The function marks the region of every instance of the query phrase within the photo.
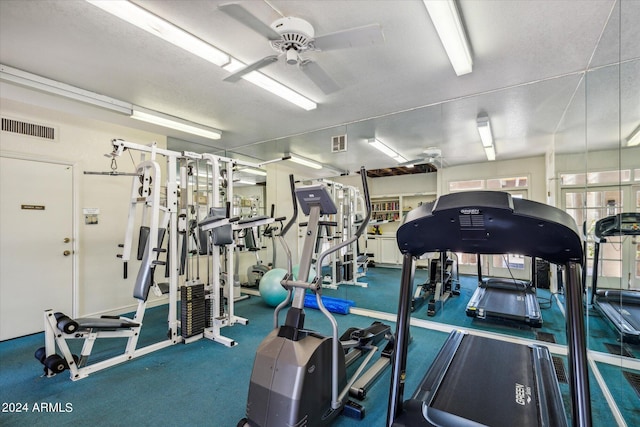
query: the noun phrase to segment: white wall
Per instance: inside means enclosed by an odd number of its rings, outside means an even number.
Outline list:
[[[122,250],[116,246],[123,243],[131,189],[131,177],[115,177],[95,175],[84,175],[83,171],[109,171],[111,161],[103,155],[111,151],[111,139],[118,138],[141,144],[148,144],[155,141],[161,147],[166,147],[166,137],[24,104],[13,100],[1,99],[0,108],[1,116],[56,127],[59,134],[58,142],[51,142],[3,131],[0,140],[0,155],[55,162],[70,162],[74,165],[75,257],[77,267],[74,286],[77,291],[77,306],[74,310],[76,316],[112,311],[121,312],[123,308],[133,306],[136,301],[132,297],[133,284],[137,273],[138,261],[130,262],[128,280],[122,279],[122,263],[115,255]],[[85,225],[82,208],[96,208],[100,210],[98,225]],[[121,172],[133,172],[135,168],[129,154],[125,153],[117,162]],[[10,179],[30,179],[26,170],[24,176]],[[135,161],[139,161],[139,154],[132,153]]]

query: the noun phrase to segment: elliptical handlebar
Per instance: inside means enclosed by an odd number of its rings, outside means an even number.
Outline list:
[[[280,232],[280,236],[284,236],[293,225],[297,219],[298,213],[298,206],[295,195],[295,184],[294,175],[290,173],[289,178],[290,184],[291,198],[293,205],[293,213],[290,219]]]
[[[290,173],[289,177],[292,203],[293,203],[293,212],[291,217],[287,224],[282,227],[280,232],[277,236],[280,243],[281,243],[282,247],[285,252],[287,261],[287,273],[284,279],[289,279],[292,274],[292,258],[290,249],[284,237],[287,232],[293,225],[297,219],[298,213],[298,204],[295,195],[295,184],[294,175]],[[278,329],[278,320],[280,311],[289,304],[292,296],[292,289],[288,288],[287,291],[287,297],[275,308],[274,312],[273,325],[274,329]],[[282,218],[283,221],[286,218]]]

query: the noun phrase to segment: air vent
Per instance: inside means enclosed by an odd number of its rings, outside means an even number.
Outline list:
[[[623,370],[623,374],[624,376],[627,380],[638,396],[639,398],[640,396],[640,374],[638,374],[634,372]]]
[[[552,343],[556,343],[555,337],[553,334],[539,331],[535,333],[536,337],[537,340]]]
[[[552,356],[552,360],[558,381],[561,383],[568,383],[568,378],[566,372],[565,366],[563,361],[562,358],[556,356]]]
[[[633,354],[624,346],[620,344],[603,343],[609,353],[619,356],[623,356],[627,357],[634,358]]]
[[[340,135],[338,136],[334,136],[332,137],[331,146],[331,152],[342,152],[347,151],[347,139],[346,135]]]
[[[484,219],[483,215],[473,214],[468,215],[459,215],[460,226],[464,228],[484,228]]]
[[[54,141],[56,140],[57,134],[56,129],[52,127],[2,117],[1,122],[1,131],[8,132]]]

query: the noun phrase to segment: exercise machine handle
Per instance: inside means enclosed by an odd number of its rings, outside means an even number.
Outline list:
[[[289,176],[291,195],[293,206],[293,213],[288,223],[285,225],[280,234],[280,236],[284,236],[287,232],[293,225],[297,219],[298,213],[298,206],[295,194],[295,183],[293,174],[290,174]]]
[[[361,166],[360,172],[362,183],[365,202],[366,208],[366,216],[362,222],[360,226],[355,233],[357,237],[360,237],[366,228],[370,219],[372,211],[371,210],[371,202],[369,190],[367,180],[367,176],[365,168]]]

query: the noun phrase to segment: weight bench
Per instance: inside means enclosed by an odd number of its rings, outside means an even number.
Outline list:
[[[85,377],[94,372],[131,359],[159,348],[173,344],[173,341],[167,341],[136,350],[138,340],[146,306],[147,299],[153,280],[153,273],[155,266],[163,262],[155,261],[148,251],[160,252],[159,248],[150,249],[148,244],[144,244],[142,263],[135,281],[133,297],[138,300],[138,308],[133,318],[115,316],[85,317],[73,319],[66,315],[49,309],[44,311],[45,337],[45,347],[39,348],[34,355],[44,366],[45,374],[50,377],[69,369],[71,379],[75,381]],[[98,338],[128,338],[123,354],[89,365],[88,361],[95,343]],[[71,353],[67,341],[71,339],[84,339],[83,346],[79,357]],[[56,347],[60,350],[61,355],[56,354]]]

